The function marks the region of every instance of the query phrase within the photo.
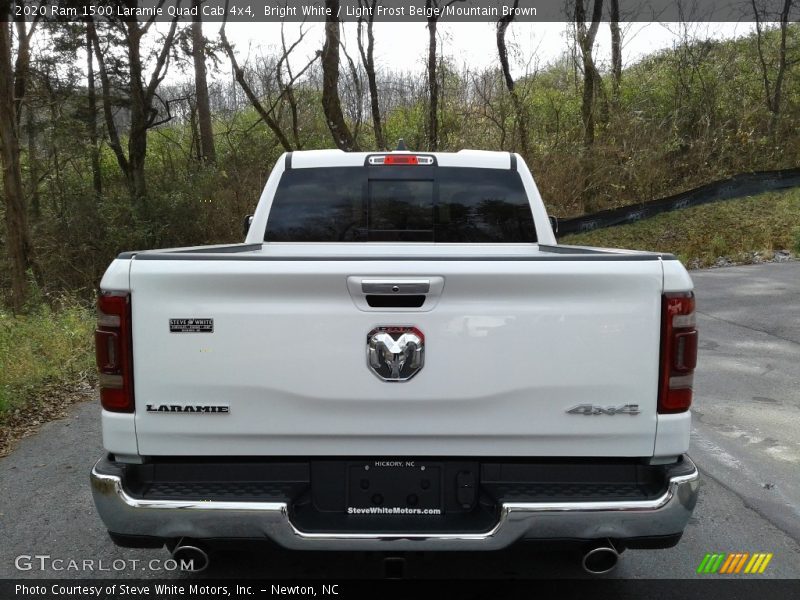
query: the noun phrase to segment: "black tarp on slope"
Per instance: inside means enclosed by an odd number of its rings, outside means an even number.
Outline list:
[[[771,171],[761,171],[736,175],[727,179],[713,182],[672,196],[614,209],[610,209],[570,219],[559,220],[557,236],[562,237],[569,234],[591,231],[596,229],[631,223],[663,213],[699,205],[772,191],[800,186],[800,168]]]

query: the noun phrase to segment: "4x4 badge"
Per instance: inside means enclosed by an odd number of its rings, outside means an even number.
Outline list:
[[[640,414],[640,412],[638,404],[628,404],[616,407],[612,406],[605,407],[597,405],[587,404],[579,404],[565,411],[569,414],[592,415],[608,415],[612,416],[620,414],[636,415]]]

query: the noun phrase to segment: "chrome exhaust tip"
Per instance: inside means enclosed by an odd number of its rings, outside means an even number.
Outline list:
[[[184,544],[182,539],[171,551],[172,557],[177,563],[178,568],[182,571],[195,573],[203,571],[210,565],[210,559],[206,551],[198,545],[192,545],[196,543]]]
[[[603,545],[597,546],[588,551],[583,557],[582,562],[583,569],[588,573],[594,575],[600,575],[608,573],[615,569],[621,556],[609,541],[608,545]]]

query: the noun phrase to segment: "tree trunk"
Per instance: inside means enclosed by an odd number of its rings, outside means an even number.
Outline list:
[[[110,146],[115,154],[119,167],[127,181],[129,178],[129,167],[127,158],[124,153],[119,135],[114,119],[111,101],[111,85],[101,47],[100,46],[94,21],[90,19],[87,23],[87,35],[90,39],[97,59],[98,67],[101,83],[103,107],[103,113]]]
[[[205,40],[203,36],[200,5],[202,0],[193,0],[193,7],[197,8],[197,15],[193,15],[192,26],[192,51],[194,64],[196,97],[200,136],[200,157],[209,162],[215,162],[216,158],[211,117],[206,71],[205,54]]]
[[[592,53],[596,35],[602,15],[602,8],[603,0],[594,0],[592,19],[590,27],[586,29],[584,0],[575,0],[575,15],[578,43],[581,49],[583,68],[583,85],[581,113],[584,130],[584,146],[588,148],[593,145],[595,134],[595,97],[601,83],[598,72],[594,63]]]
[[[57,218],[64,218],[68,213],[69,208],[66,203],[69,201],[69,195],[65,194],[63,182],[61,162],[60,158],[61,154],[57,136],[50,136],[50,143],[49,154],[52,159],[52,169],[50,179],[50,195],[56,199],[58,199]],[[48,86],[49,97],[48,102],[50,113],[50,122],[54,123],[58,121],[60,117],[57,103],[55,90]]]
[[[143,209],[147,203],[147,190],[145,174],[145,164],[147,149],[148,109],[143,88],[141,50],[140,45],[142,34],[139,24],[135,20],[127,23],[127,38],[130,85],[130,115],[131,123],[128,142],[129,186],[133,203]]]
[[[498,54],[506,87],[511,97],[515,115],[516,129],[519,137],[520,147],[525,159],[530,160],[527,120],[523,104],[516,88],[515,83],[511,74],[506,43],[505,38],[507,29],[515,17],[513,13],[499,20],[497,24],[497,42]],[[515,0],[513,7],[515,10],[518,6],[519,0]]]
[[[25,129],[27,140],[29,187],[33,217],[37,220],[40,215],[40,199],[38,189],[38,162],[35,143],[35,124],[33,112],[29,104],[25,105],[23,111],[23,102],[26,96],[30,61],[30,35],[25,20],[21,17],[15,17],[15,26],[18,40],[17,53],[14,69],[14,91],[15,125],[18,137],[18,144],[21,136],[21,123],[22,113],[25,112],[26,118]]]
[[[28,293],[27,271],[33,267],[33,251],[28,227],[20,162],[20,152],[18,134],[18,102],[22,98],[15,98],[16,82],[12,65],[11,39],[9,26],[3,22],[0,26],[0,138],[5,206],[6,236],[6,243],[11,269],[11,304],[13,312],[20,312],[24,307]],[[26,45],[25,38],[21,38],[20,45]]]
[[[438,16],[432,16],[427,19],[427,25],[429,32],[427,71],[428,79],[429,99],[428,122],[428,150],[433,151],[438,151],[439,133],[438,113],[439,93],[437,74],[437,30]],[[431,11],[436,5],[435,0],[426,0],[426,10]]]
[[[355,99],[355,105],[352,107],[355,113],[352,122],[352,135],[354,139],[358,139],[361,125],[363,121],[363,104],[361,100],[363,97],[363,82],[361,78],[356,65],[352,58],[349,54],[344,44],[340,44],[340,50],[344,53],[344,57],[350,72],[350,76],[353,83],[353,95]]]
[[[594,142],[595,119],[594,118],[594,93],[595,85],[593,77],[593,70],[591,64],[591,59],[584,54],[583,61],[584,76],[583,85],[581,113],[584,130],[584,147],[591,147]]]
[[[28,169],[28,173],[30,200],[30,209],[32,218],[36,221],[41,217],[41,206],[39,190],[39,161],[36,143],[36,124],[34,118],[34,114],[30,104],[26,104],[25,109],[26,114],[25,125],[25,130],[27,139]]]
[[[778,52],[778,65],[774,85],[769,82],[769,68],[764,54],[763,43],[764,35],[761,24],[762,19],[755,0],[752,1],[756,26],[756,41],[765,95],[766,105],[770,113],[770,118],[768,126],[768,135],[775,139],[778,123],[781,111],[782,87],[787,65],[787,35],[790,11],[794,0],[785,0],[780,15],[780,42]]]
[[[371,10],[367,22],[367,46],[365,51],[362,41],[361,34],[361,21],[359,20],[359,29],[357,38],[359,49],[366,72],[370,94],[372,120],[377,149],[386,151],[387,147],[380,111],[378,89],[375,69],[374,56],[374,49],[375,45],[373,28],[375,13],[377,8],[378,0],[372,0],[370,6]]]
[[[16,117],[15,125],[19,128],[22,111],[22,102],[26,95],[28,75],[28,70],[30,62],[30,51],[28,34],[25,21],[23,17],[15,17],[15,23],[18,41],[17,48],[17,53],[13,77],[14,101],[14,105]]]
[[[203,160],[202,151],[202,145],[198,128],[197,119],[197,106],[195,100],[190,97],[188,98],[189,114],[189,120],[191,135],[190,153],[196,160],[201,161]]]
[[[325,4],[330,14],[326,15],[325,30],[325,41],[321,56],[323,76],[322,104],[327,123],[337,148],[347,151],[355,151],[359,150],[357,142],[350,131],[345,121],[341,106],[338,86],[339,76],[339,49],[340,43],[339,0],[326,0]]]
[[[781,13],[780,26],[780,42],[778,60],[778,70],[774,87],[773,102],[773,109],[769,127],[769,134],[773,137],[777,135],[777,127],[781,111],[782,93],[782,86],[787,65],[787,38],[789,19],[789,14],[793,0],[784,0],[784,5]]]
[[[87,22],[86,39],[87,67],[87,86],[88,108],[88,119],[87,124],[89,137],[91,145],[91,160],[93,187],[95,199],[99,199],[102,194],[102,183],[100,165],[100,154],[98,142],[97,117],[97,106],[93,56],[94,56],[92,39],[90,28],[94,24]]]
[[[620,19],[619,0],[610,0],[610,23],[611,43],[612,65],[612,101],[615,106],[619,106],[622,74],[622,38],[620,25],[619,23]]]

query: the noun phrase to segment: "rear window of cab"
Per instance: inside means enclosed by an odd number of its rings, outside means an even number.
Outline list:
[[[373,166],[298,168],[285,171],[279,183],[268,219],[264,241],[289,242],[371,242],[532,243],[537,241],[530,205],[519,174],[511,170],[457,167],[425,166]]]

